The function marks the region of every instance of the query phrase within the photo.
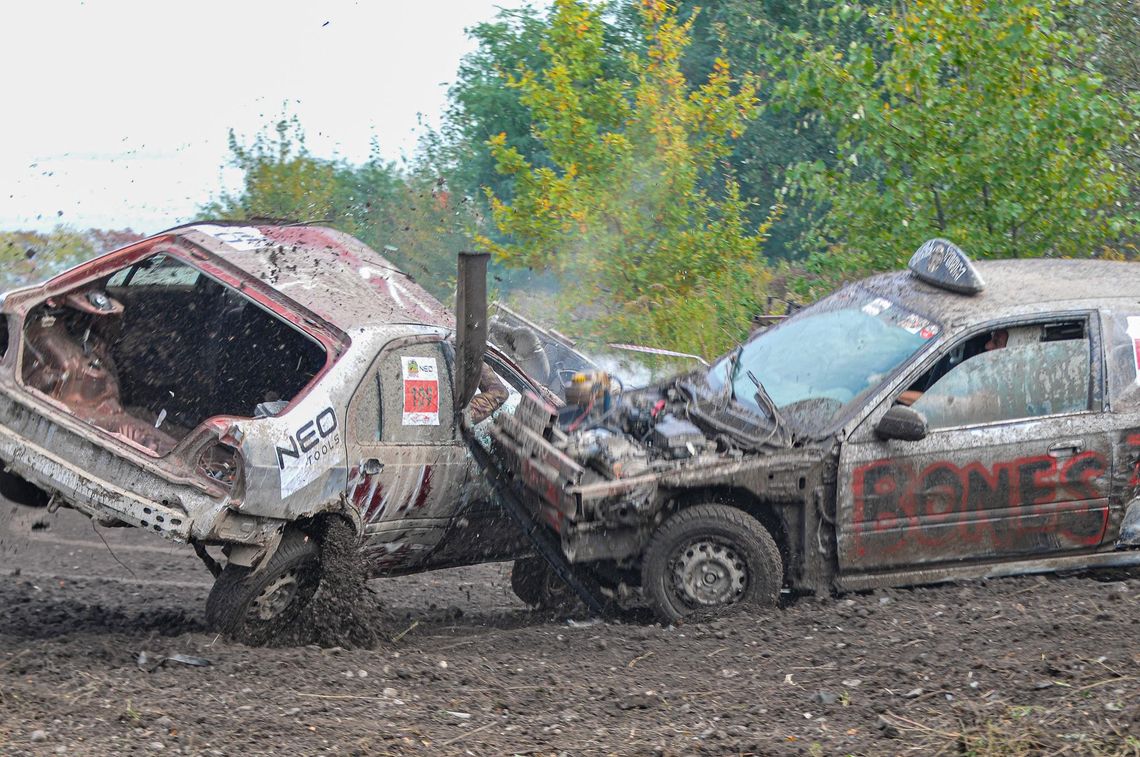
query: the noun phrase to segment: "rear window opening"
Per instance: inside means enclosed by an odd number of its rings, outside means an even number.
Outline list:
[[[156,455],[163,456],[205,419],[220,415],[247,417],[278,414],[326,364],[326,352],[320,344],[231,287],[217,281],[171,255],[157,254],[94,282],[48,300],[30,313],[24,336],[23,382],[67,406],[78,418],[124,438]]]
[[[0,359],[3,359],[6,354],[8,349],[9,335],[8,319],[7,315],[0,314]]]

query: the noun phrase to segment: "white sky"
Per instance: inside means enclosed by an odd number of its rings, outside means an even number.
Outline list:
[[[50,229],[60,222],[74,228],[131,228],[147,234],[194,218],[195,208],[239,180],[236,170],[225,168],[228,128],[249,139],[286,111],[300,119],[312,153],[363,162],[375,135],[386,159],[414,153],[419,115],[436,127],[461,56],[475,48],[463,29],[494,17],[497,7],[518,8],[525,0],[228,0],[37,0],[20,0],[4,4],[5,39],[0,44],[0,63],[6,107],[0,139],[0,229]]]

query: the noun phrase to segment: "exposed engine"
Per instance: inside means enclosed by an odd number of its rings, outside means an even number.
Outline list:
[[[618,380],[602,372],[575,374],[565,390],[569,404],[560,414],[560,426],[567,435],[565,453],[607,479],[625,479],[675,466],[677,462],[701,456],[716,449],[705,432],[686,417],[685,404],[674,388],[653,387],[626,393]]]

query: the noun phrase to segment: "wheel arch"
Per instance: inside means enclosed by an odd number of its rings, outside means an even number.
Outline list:
[[[722,485],[716,485],[683,490],[672,496],[667,511],[668,515],[702,504],[724,504],[743,511],[757,520],[768,530],[780,551],[785,579],[789,576],[789,569],[795,556],[793,540],[790,536],[791,529],[784,514],[782,507],[757,495],[745,487]]]
[[[334,502],[326,508],[290,521],[281,521],[273,538],[263,545],[230,545],[227,552],[228,562],[250,568],[255,574],[264,569],[280,548],[285,536],[291,531],[297,531],[320,544],[330,522],[337,520],[348,524],[356,538],[361,538],[363,531],[363,524],[359,512],[338,502]]]
[[[358,538],[363,534],[364,526],[360,511],[354,508],[347,506],[342,502],[333,502],[323,509],[286,524],[286,528],[291,526],[300,530],[310,536],[319,539],[324,533],[329,522],[335,519],[339,519],[347,523]]]

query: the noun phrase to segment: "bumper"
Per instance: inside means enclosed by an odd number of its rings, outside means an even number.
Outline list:
[[[91,467],[70,462],[57,452],[49,450],[0,425],[0,462],[12,472],[62,500],[69,506],[97,520],[118,521],[143,529],[179,543],[195,540],[208,543],[226,543],[265,547],[273,545],[280,532],[281,521],[239,515],[229,510],[224,501],[216,501],[188,488],[183,489],[185,501],[178,488],[103,451],[87,447],[71,456],[83,462],[99,462]],[[154,486],[156,494],[152,499],[122,487],[121,482],[139,487]],[[90,472],[89,468],[100,471],[100,476]]]

